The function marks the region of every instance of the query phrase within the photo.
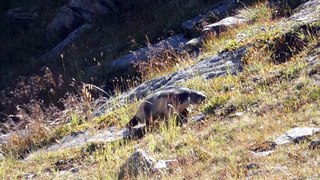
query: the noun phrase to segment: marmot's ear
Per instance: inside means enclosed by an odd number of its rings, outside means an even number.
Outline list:
[[[135,115],[129,122],[126,126],[127,128],[131,128],[135,126],[139,123],[138,118],[137,119]]]

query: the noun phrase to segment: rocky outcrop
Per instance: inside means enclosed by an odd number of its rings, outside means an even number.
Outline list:
[[[7,23],[14,26],[15,27],[23,27],[33,22],[38,16],[37,11],[36,13],[35,9],[30,9],[19,7],[17,8],[9,9],[6,13],[5,15]]]
[[[246,51],[246,47],[242,47],[234,51],[228,52],[223,52],[217,55],[212,56],[206,58],[191,66],[175,72],[168,75],[159,77],[143,83],[137,87],[125,93],[118,97],[111,99],[94,112],[94,116],[98,116],[105,112],[113,109],[115,107],[111,104],[114,104],[113,100],[116,100],[118,104],[125,104],[125,102],[129,102],[136,99],[141,99],[159,90],[163,90],[168,89],[175,87],[179,83],[184,82],[193,78],[199,76],[204,80],[206,80],[225,75],[230,74],[236,74],[242,71],[242,62],[241,60],[244,55]]]
[[[179,83],[184,82],[197,76],[199,76],[205,80],[211,79],[220,76],[229,74],[236,74],[242,70],[242,64],[241,59],[246,52],[246,48],[244,47],[231,52],[225,52],[206,58],[191,66],[181,70],[175,72],[166,76],[163,76],[143,83],[129,92],[123,95],[122,98],[127,100],[140,99],[144,97],[149,94],[161,89],[167,89],[177,85]]]
[[[95,25],[89,24],[83,24],[71,33],[61,42],[57,45],[51,50],[49,51],[37,58],[37,61],[42,62],[44,62],[48,64],[48,62],[51,62],[58,58],[63,54],[65,49],[71,46],[74,41],[80,38],[87,32],[91,30],[94,26]]]
[[[291,130],[290,130],[284,134],[275,139],[275,143],[278,145],[282,145],[290,143],[298,143],[303,140],[307,138],[308,137],[312,136],[313,134],[318,133],[320,132],[320,128],[310,128],[305,127],[301,128],[295,128]]]
[[[68,35],[81,26],[86,23],[93,23],[93,20],[97,17],[108,14],[108,13],[116,10],[116,6],[114,5],[113,1],[109,0],[70,0],[66,5],[61,8],[52,20],[47,26],[46,39],[49,43],[55,44],[61,41],[68,36]]]
[[[200,15],[192,19],[190,19],[182,23],[182,27],[187,33],[192,34],[192,31],[195,31],[195,29],[201,29],[203,24],[207,24],[212,23],[218,21],[229,14],[236,6],[236,1],[234,0],[228,0],[218,6],[214,7],[214,8],[203,15]]]
[[[152,172],[153,167],[156,162],[155,160],[144,151],[140,149],[139,149],[135,151],[129,158],[120,168],[118,179],[120,180],[130,178],[136,178],[140,175],[150,175]]]
[[[225,31],[229,28],[232,28],[238,26],[247,22],[248,22],[248,20],[242,17],[236,16],[232,17],[229,17],[225,18],[220,21],[219,22],[207,25],[204,27],[203,31],[206,36],[213,33],[215,36],[219,36],[220,33]]]
[[[111,63],[111,67],[114,68],[123,68],[128,66],[133,63],[135,63],[139,61],[146,61],[161,54],[163,52],[167,50],[177,51],[182,49],[184,45],[187,40],[182,33],[177,35],[173,36],[158,42],[154,44],[150,44],[150,45],[143,48],[141,48],[129,54],[119,58],[115,60]]]
[[[137,149],[120,168],[119,173],[118,179],[128,179],[136,178],[142,175],[142,176],[146,176],[157,173],[162,172],[166,170],[172,169],[172,167],[176,164],[178,164],[178,161],[174,159],[175,160],[159,160],[157,163],[154,158],[149,155],[144,151],[140,149]]]

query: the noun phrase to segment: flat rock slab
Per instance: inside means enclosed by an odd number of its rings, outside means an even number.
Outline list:
[[[237,73],[242,71],[242,57],[246,54],[247,47],[243,47],[233,51],[227,52],[223,52],[217,55],[210,56],[189,67],[182,69],[168,75],[159,77],[148,81],[141,84],[135,88],[125,93],[118,97],[116,97],[118,105],[125,104],[134,100],[142,99],[148,95],[156,92],[160,90],[164,90],[176,87],[178,87],[178,83],[182,83],[193,78],[200,76],[202,80],[207,80],[226,75],[231,74],[236,75]],[[99,116],[104,113],[113,109],[112,102],[108,101],[93,113],[94,116]]]
[[[131,99],[136,98],[140,99],[144,97],[149,94],[161,89],[166,89],[175,86],[179,83],[184,82],[198,76],[205,80],[211,79],[216,77],[225,75],[229,74],[236,74],[242,71],[242,64],[241,60],[246,51],[245,46],[235,51],[230,52],[226,52],[206,58],[202,60],[194,65],[175,72],[166,76],[163,76],[143,83],[139,86],[132,90],[127,94],[123,96],[126,99]]]
[[[216,23],[210,24],[204,27],[203,31],[205,35],[209,35],[209,34],[213,33],[217,35],[218,35],[222,32],[226,31],[229,28],[235,27],[245,23],[247,22],[247,20],[243,18],[234,16],[236,17],[229,17],[225,18],[220,21]]]
[[[202,15],[197,16],[192,19],[187,20],[182,23],[182,27],[184,30],[191,31],[203,22],[210,21],[210,19],[218,20],[222,18],[226,15],[235,7],[236,3],[236,1],[234,0],[228,0],[223,4],[219,6],[212,9],[206,13]]]
[[[100,130],[94,134],[89,133],[91,132],[86,131],[72,134],[63,138],[59,143],[55,144],[52,145],[46,148],[47,151],[54,151],[62,149],[70,148],[74,148],[82,146],[88,143],[106,143],[124,139],[135,137],[139,137],[143,136],[143,133],[145,125],[141,124],[133,128],[133,131],[129,131],[125,128],[119,129],[115,129],[117,128],[113,127],[106,129]]]
[[[123,68],[128,66],[132,64],[133,63],[140,61],[146,61],[150,59],[155,56],[160,55],[162,51],[169,50],[178,50],[183,48],[184,44],[188,41],[184,36],[183,34],[180,34],[176,35],[160,41],[154,44],[139,49],[129,54],[119,58],[115,60],[111,63],[111,67],[116,68]]]
[[[314,135],[312,134],[318,133],[320,132],[320,128],[317,128],[299,127],[290,130],[284,134],[275,139],[275,143],[278,145],[282,145],[292,143],[296,143],[308,137]]]

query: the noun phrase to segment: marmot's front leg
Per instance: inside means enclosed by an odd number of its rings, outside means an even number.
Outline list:
[[[178,127],[178,125],[182,126],[183,124],[188,122],[188,113],[189,113],[187,109],[185,109],[181,112],[180,112],[179,116],[178,114],[176,121]]]

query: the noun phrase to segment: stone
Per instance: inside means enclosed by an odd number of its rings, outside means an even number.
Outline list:
[[[66,37],[72,32],[81,26],[87,23],[92,25],[94,19],[107,14],[117,9],[116,5],[110,0],[70,0],[67,4],[60,8],[60,9],[55,15],[51,22],[47,25],[46,38],[47,42],[51,43],[55,45],[61,41]]]
[[[320,10],[320,1],[318,0],[309,0],[298,7],[293,11],[293,15],[288,18],[289,22],[295,22],[295,26],[299,26],[308,24],[312,24],[314,22],[318,22],[320,17],[319,18]]]
[[[222,18],[226,15],[235,7],[236,1],[234,0],[228,0],[230,1],[226,1],[224,4],[217,6],[219,7],[214,7],[214,8],[203,15],[196,16],[195,18],[187,20],[182,23],[182,28],[186,31],[192,31],[203,22],[209,22],[212,20],[218,20]]]
[[[24,176],[25,179],[32,179],[36,178],[37,175],[34,173],[26,173]]]
[[[51,62],[58,59],[59,58],[61,58],[61,54],[63,54],[65,49],[66,49],[71,46],[73,42],[82,37],[84,34],[92,29],[93,29],[94,25],[90,24],[83,24],[83,25],[79,27],[76,29],[71,33],[62,41],[58,44],[51,50],[47,52],[39,57],[37,57],[35,61],[42,62],[47,64],[51,64],[48,62]]]
[[[311,142],[310,143],[309,149],[313,150],[318,149],[320,149],[320,140],[316,140]]]
[[[139,61],[146,61],[161,54],[161,52],[165,51],[166,50],[171,50],[175,51],[177,50],[181,50],[184,45],[187,41],[183,34],[180,34],[176,35],[160,41],[156,43],[139,49],[129,54],[119,58],[115,60],[111,63],[111,67],[116,68],[124,68],[135,63]]]
[[[283,145],[291,143],[298,143],[304,139],[310,136],[311,136],[316,133],[320,132],[320,128],[314,128],[302,127],[299,127],[292,129],[287,132],[284,134],[275,139],[275,143],[278,145]]]
[[[35,9],[28,9],[20,7],[16,8],[10,9],[5,13],[6,21],[10,24],[14,26],[23,27],[33,22],[38,16],[37,11],[36,13]]]
[[[268,156],[274,152],[273,150],[269,151],[257,152],[252,152],[252,155],[256,158],[258,158]]]
[[[116,99],[117,104],[125,104],[130,101],[142,99],[148,95],[157,91],[162,90],[180,87],[176,84],[182,83],[195,77],[200,76],[201,79],[206,80],[229,74],[236,75],[237,73],[242,71],[242,62],[241,60],[245,53],[247,48],[245,46],[234,51],[227,52],[223,52],[219,54],[208,57],[189,67],[179,70],[168,75],[163,76],[147,81],[143,83],[129,91],[124,93],[118,97],[111,100],[112,101]],[[102,113],[113,109],[112,103],[107,101],[104,105],[101,106],[96,110],[92,113],[97,115]]]
[[[144,151],[140,149],[136,150],[135,151],[129,158],[120,168],[119,175],[118,179],[124,179],[136,177],[140,175],[150,175],[152,172],[156,161]]]
[[[173,166],[173,165],[178,163],[178,160],[174,159],[175,160],[160,160],[154,165],[153,169],[156,170],[166,170],[171,169],[169,168]]]
[[[204,36],[208,37],[209,35],[214,34],[215,36],[219,36],[219,34],[227,30],[229,29],[227,28],[232,28],[238,26],[247,22],[247,20],[243,18],[235,16],[236,17],[229,17],[225,18],[218,22],[211,24],[205,26],[203,30]]]
[[[202,113],[200,114],[199,114],[190,118],[189,123],[193,123],[200,122],[205,120],[205,115],[206,114]]]
[[[72,9],[68,7],[62,7],[59,11],[55,16],[52,21],[48,24],[46,34],[45,33],[46,41],[50,44],[54,44],[54,45],[58,43],[64,39],[72,32],[78,28],[85,23],[85,21],[83,17],[80,13],[76,12]]]

